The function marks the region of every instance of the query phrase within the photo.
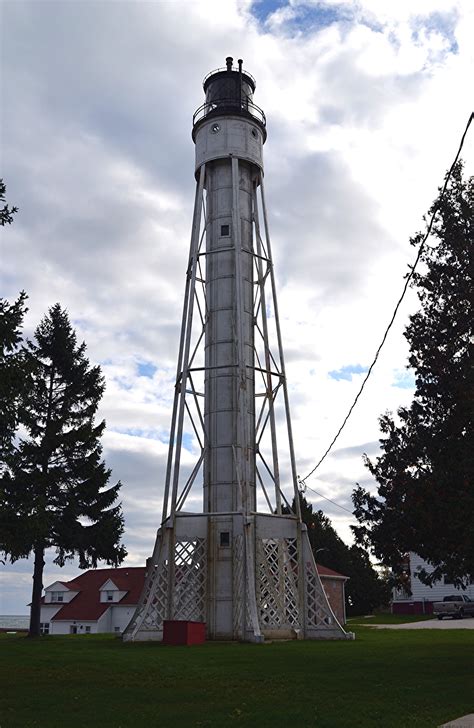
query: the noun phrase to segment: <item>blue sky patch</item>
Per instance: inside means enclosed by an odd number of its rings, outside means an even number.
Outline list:
[[[157,440],[161,442],[167,442],[159,431],[155,429],[147,429],[136,427],[126,428],[116,427],[112,427],[107,430],[121,434],[148,439]]]
[[[347,11],[344,12],[341,7],[328,6],[323,2],[316,4],[303,2],[293,6],[288,2],[280,0],[255,0],[251,7],[251,13],[261,24],[265,24],[271,15],[282,8],[290,7],[293,15],[284,22],[285,29],[295,32],[307,32],[315,29],[329,26],[334,23],[339,21],[348,19]]]
[[[368,367],[364,367],[359,364],[353,365],[347,365],[338,370],[334,370],[328,373],[331,378],[337,381],[344,380],[348,381],[352,381],[352,375],[365,373],[368,371]]]
[[[189,452],[193,453],[195,452],[194,443],[194,436],[192,433],[184,432],[182,436],[182,447]],[[158,438],[162,442],[169,445],[169,432],[165,432],[167,433],[163,433],[163,436]],[[176,445],[176,439],[175,442]]]
[[[189,433],[183,433],[182,440],[182,444],[185,449],[190,452],[193,452],[194,448],[193,447],[193,436]]]
[[[130,391],[133,387],[133,384],[125,377],[115,377],[114,380],[122,390]]]
[[[415,378],[414,373],[410,370],[406,370],[404,371],[400,371],[395,373],[395,380],[391,386],[403,389],[415,389]]]
[[[153,378],[155,372],[157,371],[157,367],[150,362],[139,362],[137,368],[138,375],[150,378]]]
[[[412,37],[415,42],[419,40],[419,35],[422,30],[429,31],[436,31],[446,39],[449,43],[449,47],[448,52],[454,53],[458,53],[458,44],[455,36],[455,32],[458,16],[456,11],[450,12],[434,12],[426,16],[418,16],[413,23]]]
[[[269,16],[279,9],[289,4],[284,0],[255,0],[252,4],[250,10],[253,16],[262,23],[265,23]]]

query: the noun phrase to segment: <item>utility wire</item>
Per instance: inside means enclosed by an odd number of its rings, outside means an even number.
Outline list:
[[[317,495],[336,506],[341,509],[353,515],[352,511],[338,503],[320,493],[313,488],[307,485],[304,481],[300,479],[300,484],[302,484],[303,488],[302,492],[304,493],[307,488]]]
[[[303,478],[299,478],[300,485],[308,487],[305,481],[317,470],[331,450],[336,441],[344,428],[361,395],[377,361],[381,350],[387,338],[389,332],[394,322],[400,306],[403,300],[420,258],[427,240],[431,232],[435,217],[445,194],[451,175],[460,155],[469,127],[474,118],[474,112],[471,112],[470,116],[463,134],[460,143],[457,153],[446,178],[441,194],[438,199],[430,220],[426,233],[421,243],[413,266],[409,266],[410,272],[406,277],[401,296],[398,300],[389,323],[384,333],[380,344],[359,390],[349,410],[336,434],[320,459],[312,470]],[[340,508],[344,507],[336,503]]]

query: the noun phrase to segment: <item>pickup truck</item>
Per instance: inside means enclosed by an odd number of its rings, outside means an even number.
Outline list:
[[[433,606],[433,614],[441,620],[445,617],[459,618],[461,619],[465,616],[474,616],[474,601],[464,595],[451,595],[444,597],[443,602],[435,602]]]

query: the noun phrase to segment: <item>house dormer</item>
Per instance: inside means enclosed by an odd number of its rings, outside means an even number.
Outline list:
[[[77,594],[78,590],[72,590],[66,585],[58,581],[45,588],[44,604],[50,604],[59,605],[70,602]]]
[[[118,587],[111,579],[107,579],[107,580],[100,588],[100,603],[119,603],[128,591],[120,590]]]

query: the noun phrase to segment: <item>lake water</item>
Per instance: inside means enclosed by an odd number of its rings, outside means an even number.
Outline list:
[[[3,629],[13,630],[18,629],[27,629],[29,625],[29,616],[23,615],[0,615],[0,630]]]

